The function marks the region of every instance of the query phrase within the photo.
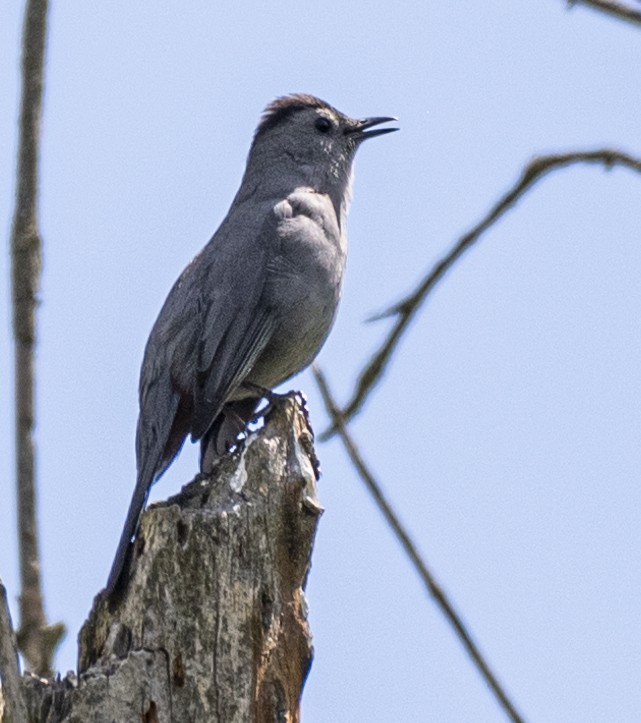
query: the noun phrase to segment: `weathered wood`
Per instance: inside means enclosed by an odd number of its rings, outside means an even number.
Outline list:
[[[21,683],[18,654],[14,632],[7,600],[6,589],[0,580],[0,677],[2,681],[2,687],[0,691],[0,721],[7,723],[20,723],[26,719],[26,711]]]
[[[223,458],[210,477],[198,477],[173,498],[150,507],[142,517],[126,588],[120,600],[108,601],[100,593],[79,636],[79,668],[77,685],[73,678],[48,685],[32,680],[26,685],[31,721],[158,722],[298,722],[300,697],[312,658],[311,634],[307,622],[304,590],[317,523],[322,510],[315,495],[318,466],[313,447],[313,437],[303,406],[293,397],[277,402],[264,427],[250,437],[240,452]]]

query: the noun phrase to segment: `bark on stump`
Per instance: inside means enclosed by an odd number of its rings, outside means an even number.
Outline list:
[[[313,437],[303,405],[293,397],[277,402],[264,427],[250,436],[241,451],[223,458],[211,477],[199,476],[175,497],[152,506],[143,514],[125,591],[119,600],[107,601],[99,594],[79,636],[79,668],[77,682],[73,676],[55,682],[23,677],[30,721],[186,723],[190,722],[245,723],[251,721],[293,723],[300,720],[299,702],[313,654],[304,593],[317,523],[322,510],[315,495],[318,466],[313,447]]]

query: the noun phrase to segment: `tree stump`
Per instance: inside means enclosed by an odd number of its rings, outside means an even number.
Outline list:
[[[292,395],[276,402],[262,429],[250,435],[239,451],[223,457],[210,477],[199,475],[176,496],[151,506],[142,516],[126,584],[119,599],[107,600],[100,592],[79,636],[79,676],[51,682],[23,676],[30,721],[183,723],[194,722],[299,722],[300,697],[313,655],[304,592],[317,523],[322,510],[316,496],[318,465],[304,405]]]

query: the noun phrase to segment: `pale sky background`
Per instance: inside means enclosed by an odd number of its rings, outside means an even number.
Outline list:
[[[517,178],[524,163],[536,153],[612,145],[641,155],[641,30],[560,0],[348,2],[52,2],[42,140],[41,219],[45,255],[38,355],[38,470],[44,589],[49,620],[66,622],[69,633],[56,662],[63,672],[75,666],[76,635],[109,569],[134,484],[138,371],[147,334],[174,280],[219,225],[237,188],[254,127],[266,102],[296,90],[317,94],[351,116],[398,115],[402,132],[366,143],[357,156],[348,271],[338,322],[319,359],[339,399],[346,400],[357,372],[384,335],[387,322],[364,324],[366,317],[402,296]],[[402,344],[386,376],[352,429],[356,439],[434,571],[527,721],[549,723],[641,721],[641,285],[641,177],[625,170],[578,167],[547,177],[464,258],[434,292]],[[418,580],[335,441],[318,447],[323,470],[319,491],[326,512],[320,523],[308,589],[315,658],[303,698],[304,723],[495,722],[505,718]],[[0,209],[4,242],[0,262],[0,478],[2,486],[0,570],[17,614],[18,583],[15,520],[8,244],[13,205],[22,2],[0,7]],[[197,449],[190,446],[153,491],[156,500],[174,493],[197,472]],[[327,421],[310,372],[290,383],[308,393],[313,424],[321,432]]]

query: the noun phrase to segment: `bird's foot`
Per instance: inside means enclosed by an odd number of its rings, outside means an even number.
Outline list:
[[[242,385],[249,390],[258,394],[267,401],[266,405],[258,410],[255,415],[249,422],[254,423],[261,419],[265,419],[271,412],[276,404],[281,400],[294,398],[298,399],[306,414],[307,414],[307,400],[303,392],[295,390],[291,390],[285,393],[277,393],[269,389],[253,383],[245,381]]]

